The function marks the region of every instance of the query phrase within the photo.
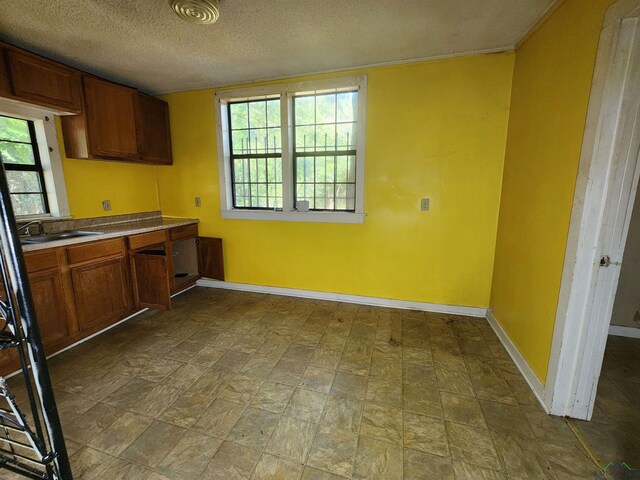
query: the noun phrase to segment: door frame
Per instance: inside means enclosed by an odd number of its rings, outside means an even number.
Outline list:
[[[611,316],[612,301],[617,288],[620,266],[614,264],[606,275],[599,275],[601,254],[609,254],[615,263],[621,260],[640,171],[637,153],[623,157],[613,155],[622,118],[631,111],[623,105],[624,86],[633,67],[624,62],[624,51],[620,48],[633,43],[634,36],[640,35],[640,23],[629,19],[640,16],[640,0],[619,0],[607,10],[600,37],[585,128],[564,264],[547,380],[544,393],[544,401],[552,414],[588,420],[592,415],[599,376],[601,370]],[[611,237],[615,231],[622,234],[622,242],[612,251],[602,251],[612,248]],[[604,210],[614,196],[620,201],[615,212]]]

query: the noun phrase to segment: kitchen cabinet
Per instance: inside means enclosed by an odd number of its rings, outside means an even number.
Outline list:
[[[138,139],[138,147],[141,154],[140,160],[147,163],[162,164],[172,165],[172,152],[170,132],[168,104],[164,101],[154,97],[138,92],[136,108],[136,115]]]
[[[82,110],[80,78],[79,71],[25,51],[13,48],[6,48],[4,52],[6,73],[8,77],[10,88],[8,92],[13,98],[71,113],[77,113]]]
[[[0,45],[0,96],[6,97],[11,95],[10,81],[8,71],[5,60],[5,50]]]
[[[128,237],[128,241],[130,252],[135,303],[137,308],[149,308],[168,311],[171,307],[170,270],[167,255],[167,234],[166,230],[152,232],[135,235]]]
[[[40,334],[46,353],[50,354],[69,344],[69,340],[75,331],[75,318],[66,293],[68,278],[63,266],[62,249],[49,249],[41,252],[26,253],[25,259],[32,296],[38,321],[38,326]],[[0,351],[0,374],[5,374],[20,368],[19,361],[16,350]]]
[[[69,259],[75,305],[80,330],[84,332],[99,330],[127,316],[133,309],[132,299],[127,258],[123,238],[116,239],[79,245],[67,248],[67,255]]]
[[[127,161],[135,161],[139,159],[135,109],[137,93],[134,89],[91,76],[83,76],[84,98],[84,109],[83,114],[61,118],[66,153],[68,157],[85,159],[86,158]]]

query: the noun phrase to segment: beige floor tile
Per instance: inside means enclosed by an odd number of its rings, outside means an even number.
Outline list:
[[[570,480],[576,477],[594,478],[597,467],[585,453],[577,447],[570,444],[563,446],[555,444],[543,444],[541,446],[553,469],[559,480]]]
[[[492,432],[492,436],[496,447],[496,451],[502,460],[506,473],[510,478],[532,480],[549,480],[554,478],[555,476],[551,469],[550,464],[539,444],[535,440],[508,433]]]
[[[132,407],[130,409],[134,412],[150,416],[156,418],[160,416],[167,408],[175,402],[178,397],[182,394],[182,390],[178,389],[166,384],[157,384],[142,400]]]
[[[311,391],[303,389],[297,388],[294,392],[285,410],[284,414],[290,416],[310,422],[319,422],[321,417],[324,406],[328,397],[326,394]]]
[[[433,363],[433,357],[430,348],[422,348],[403,345],[402,350],[402,361],[408,363],[414,363],[420,365],[429,365]]]
[[[450,459],[425,453],[420,451],[404,448],[404,474],[403,478],[406,480],[459,480],[454,474],[453,467]]]
[[[241,374],[235,374],[219,395],[218,399],[231,401],[249,404],[264,382],[264,380],[260,378],[252,377]]]
[[[308,365],[310,365],[323,368],[327,368],[332,370],[336,370],[341,356],[341,350],[334,350],[321,346],[319,346],[315,351]]]
[[[479,401],[487,423],[490,429],[496,431],[503,432],[528,438],[534,438],[534,434],[527,420],[519,406],[515,405],[507,405],[482,399]]]
[[[358,400],[364,400],[366,395],[367,385],[368,381],[367,376],[362,376],[344,372],[337,372],[332,385],[331,391],[332,395],[353,397]]]
[[[150,468],[155,468],[176,445],[182,436],[185,430],[176,426],[166,423],[158,421],[154,421],[154,423],[141,435],[120,455],[123,459],[131,461]]]
[[[294,391],[294,388],[287,385],[271,382],[265,382],[256,394],[251,402],[252,407],[278,414],[283,413]]]
[[[210,345],[205,345],[189,359],[189,363],[206,367],[210,367],[224,357],[227,352],[223,350]],[[235,363],[232,362],[239,360],[236,357],[231,355],[224,361],[229,361],[233,363],[233,367],[228,367],[231,369],[235,369]],[[218,366],[224,366],[224,362]]]
[[[402,410],[391,407],[380,406],[373,404],[365,403],[362,415],[360,435],[372,438],[378,440],[385,441],[402,445],[402,437],[403,433],[402,420]]]
[[[222,441],[196,432],[186,431],[178,443],[159,464],[155,470],[170,477],[179,478],[185,480],[194,480],[202,478],[201,474],[215,453]]]
[[[394,407],[400,408],[403,402],[403,385],[397,379],[399,378],[379,376],[381,377],[369,376],[366,398],[368,402]]]
[[[65,436],[82,444],[86,444],[86,442],[97,435],[111,425],[123,412],[120,410],[107,405],[98,403],[93,407],[64,425],[64,432]]]
[[[294,361],[280,360],[271,373],[269,377],[269,381],[280,383],[291,386],[296,386],[303,374],[306,368],[306,363],[302,363]]]
[[[121,459],[115,459],[96,477],[96,480],[146,480],[152,473],[152,471],[141,466]],[[73,478],[78,478],[77,475]]]
[[[347,397],[341,397],[330,395],[327,400],[322,418],[320,422],[319,431],[323,432],[342,431],[357,435],[359,433],[363,404]]]
[[[446,427],[452,458],[457,461],[464,462],[489,469],[501,470],[501,465],[488,430],[450,422],[446,422]]]
[[[87,479],[88,480],[97,478],[105,468],[115,460],[114,457],[110,456],[103,452],[88,447],[84,447],[70,457],[70,461],[74,477],[83,480]]]
[[[358,440],[358,436],[354,434],[348,433],[343,430],[341,431],[326,433],[318,432],[315,437],[307,460],[308,465],[342,476],[351,477],[353,470]]]
[[[151,390],[156,387],[155,383],[144,379],[132,377],[128,382],[105,398],[102,402],[114,407],[122,409],[129,409],[140,402]]]
[[[506,480],[504,473],[498,471],[482,468],[471,464],[455,461],[454,460],[453,465],[456,480]]]
[[[195,383],[205,372],[208,368],[203,366],[190,364],[184,364],[164,379],[162,383],[168,384],[176,388],[186,389]]]
[[[121,453],[139,436],[153,423],[153,419],[149,417],[135,414],[130,412],[124,412],[115,422],[89,441],[88,446],[117,457]]]
[[[443,456],[449,456],[449,451],[444,422],[439,419],[405,412],[403,416],[403,430],[404,446],[411,449],[418,450],[428,453]]]
[[[444,392],[460,395],[474,396],[475,394],[470,377],[466,372],[455,371],[442,364],[435,365],[435,371],[439,389]]]
[[[227,351],[224,355],[219,358],[215,363],[216,367],[224,368],[235,372],[239,372],[246,364],[251,356],[246,353],[238,351]]]
[[[191,428],[198,419],[212,402],[208,394],[189,389],[178,398],[163,412],[159,418],[162,421],[176,425],[185,428]]]
[[[482,410],[478,401],[475,397],[456,395],[449,393],[441,392],[441,397],[444,419],[457,423],[478,427],[487,427]]]
[[[251,479],[260,480],[282,479],[283,480],[298,480],[301,476],[303,467],[301,464],[293,462],[267,454],[263,454],[255,469]]]
[[[332,370],[313,366],[308,366],[300,380],[299,385],[300,387],[324,393],[329,393],[333,382],[334,378],[336,372]]]
[[[340,476],[311,467],[307,466],[304,469],[302,477],[301,476],[302,480],[343,480],[345,477]]]
[[[292,417],[284,416],[280,419],[266,448],[266,452],[278,456],[300,463],[305,461],[315,433],[316,425]]]
[[[240,371],[244,375],[254,378],[267,379],[279,361],[279,356],[273,356],[257,355],[257,354],[251,356],[247,362]]]
[[[226,437],[233,428],[246,408],[246,404],[228,401],[217,398],[211,405],[206,408],[202,414],[194,424],[192,428],[212,436],[223,439]]]
[[[402,406],[405,411],[431,416],[438,418],[442,418],[442,407],[440,397],[440,393],[435,384],[408,384],[406,383],[402,385],[403,392],[402,397]]]
[[[145,380],[156,382],[161,382],[184,364],[181,362],[165,358],[155,358],[144,367],[136,376]]]
[[[402,446],[388,443],[365,437],[361,437],[359,442],[355,462],[353,474],[353,478],[360,479],[397,479],[402,477],[403,465],[403,457]]]
[[[211,461],[203,472],[203,478],[210,479],[239,480],[249,478],[261,456],[260,452],[231,442],[223,442]]]
[[[277,424],[279,419],[278,415],[270,412],[249,407],[240,418],[226,439],[253,449],[262,451],[267,444]]]

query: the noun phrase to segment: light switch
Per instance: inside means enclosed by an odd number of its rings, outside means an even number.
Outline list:
[[[430,207],[430,199],[428,198],[422,198],[421,200],[420,207],[422,211],[428,211]]]
[[[195,207],[201,207],[201,197],[197,196],[195,198]]]
[[[110,211],[111,209],[111,204],[110,200],[103,200],[102,202],[103,210],[106,211]]]

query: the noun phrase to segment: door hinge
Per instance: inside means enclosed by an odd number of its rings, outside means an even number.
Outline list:
[[[609,255],[602,255],[600,259],[600,261],[599,265],[602,267],[608,267],[611,265],[621,265],[621,262],[615,262],[611,261],[611,259]]]

